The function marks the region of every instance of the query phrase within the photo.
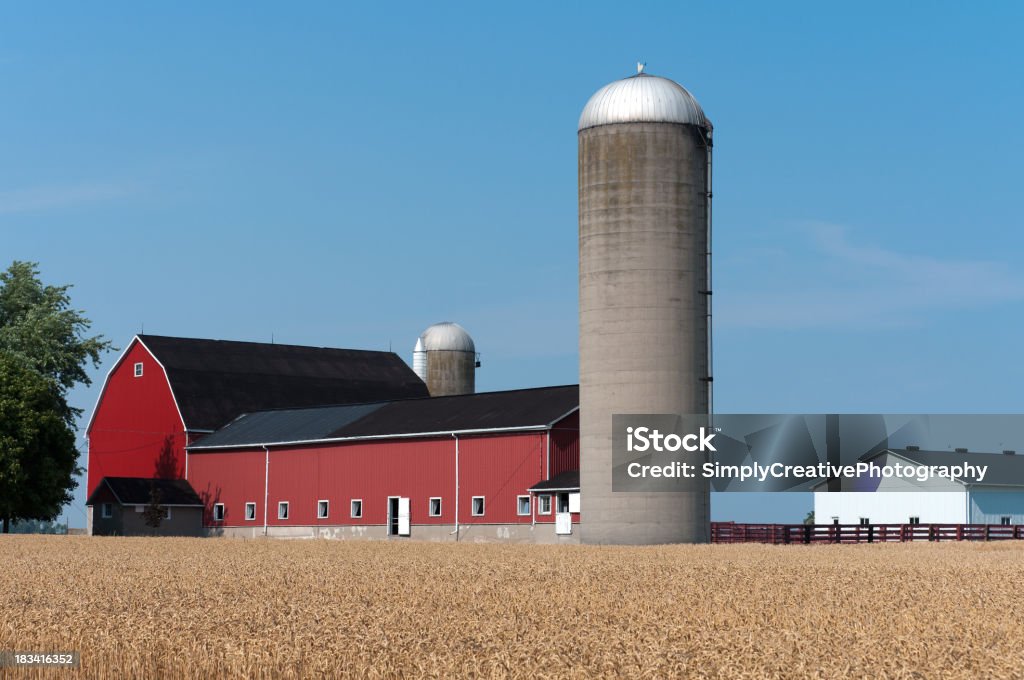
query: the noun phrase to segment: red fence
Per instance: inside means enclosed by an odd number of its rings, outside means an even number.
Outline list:
[[[740,524],[729,522],[712,522],[711,527],[711,543],[809,544],[902,542],[915,541],[982,541],[1024,539],[1024,525],[942,524],[874,524],[868,525]]]

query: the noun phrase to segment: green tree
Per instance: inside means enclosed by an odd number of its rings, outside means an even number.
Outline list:
[[[85,337],[92,324],[82,311],[73,309],[68,292],[71,286],[47,286],[40,281],[37,263],[16,261],[4,272],[0,273],[0,349],[24,360],[41,374],[53,380],[61,400],[61,415],[71,426],[82,410],[69,407],[66,400],[68,391],[77,384],[92,384],[85,370],[90,361],[94,367],[99,365],[101,354],[112,349],[112,344],[101,336]]]
[[[91,384],[86,370],[90,361],[94,367],[99,365],[101,354],[113,348],[102,336],[87,336],[91,323],[81,310],[72,309],[68,286],[47,286],[40,281],[37,263],[15,261],[0,277],[0,402],[0,516],[5,534],[13,518],[51,520],[60,512],[60,506],[71,500],[71,491],[78,485],[73,476],[81,473],[74,445],[75,420],[82,412],[67,403],[68,392],[77,384]]]
[[[53,382],[26,364],[24,360],[0,349],[0,515],[4,533],[9,533],[11,520],[28,519],[53,520],[58,516],[63,505],[70,501],[77,483],[74,476],[83,472],[77,465],[78,452],[75,446],[75,436],[62,414],[64,402]]]
[[[813,525],[815,522],[815,514],[813,510],[809,511],[805,518],[803,523],[806,525]]]

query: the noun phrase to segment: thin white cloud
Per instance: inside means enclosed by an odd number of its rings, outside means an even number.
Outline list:
[[[83,183],[79,184],[46,186],[7,190],[0,190],[0,215],[43,211],[58,208],[117,199],[132,193],[132,188],[128,185],[109,183]]]
[[[743,256],[747,285],[752,287],[717,286],[715,298],[717,326],[747,328],[866,328],[913,326],[925,323],[930,312],[972,309],[1005,302],[1024,300],[1024,278],[1006,263],[994,260],[948,259],[905,253],[853,242],[844,228],[829,224],[813,224],[800,232],[800,237],[781,255],[755,263]]]

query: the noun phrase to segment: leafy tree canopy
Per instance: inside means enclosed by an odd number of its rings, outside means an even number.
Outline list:
[[[74,476],[83,472],[77,465],[78,452],[75,446],[75,435],[61,414],[63,401],[51,381],[30,367],[23,359],[0,349],[0,515],[6,532],[12,519],[55,519],[63,505],[71,501],[73,489],[77,486]]]
[[[72,490],[78,485],[74,476],[83,472],[77,465],[74,424],[81,411],[70,406],[67,401],[68,392],[77,384],[91,384],[86,371],[88,363],[98,367],[101,354],[113,347],[103,336],[87,336],[91,323],[81,311],[72,308],[67,286],[47,286],[40,281],[37,263],[15,261],[0,277],[0,516],[6,533],[12,520],[52,520],[72,497]]]
[[[99,335],[90,337],[86,335],[91,324],[82,311],[73,309],[68,292],[71,286],[47,286],[40,281],[37,263],[16,261],[0,275],[0,350],[22,359],[40,373],[54,381],[61,399],[60,413],[69,424],[82,412],[66,404],[66,393],[77,384],[91,384],[86,369],[88,362],[97,367],[102,353],[113,348],[111,343]]]

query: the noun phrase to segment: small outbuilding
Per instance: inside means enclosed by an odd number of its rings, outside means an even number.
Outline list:
[[[92,530],[93,535],[110,535],[131,536],[135,535],[198,536],[204,535],[203,522],[203,502],[187,481],[178,479],[156,479],[121,477],[104,477],[88,499],[87,504],[93,517]],[[155,499],[164,513],[159,526],[154,528],[146,524],[145,512]]]

